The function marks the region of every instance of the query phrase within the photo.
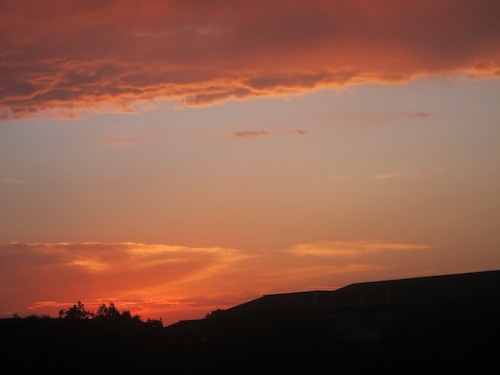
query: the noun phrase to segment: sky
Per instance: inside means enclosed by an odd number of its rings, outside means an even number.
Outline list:
[[[500,2],[493,0],[329,0],[298,1],[96,0],[80,2],[65,0],[0,0],[0,316],[54,315],[81,300],[90,311],[107,302],[145,318],[161,318],[167,325],[183,319],[202,318],[213,309],[227,308],[267,294],[314,290],[332,290],[356,282],[500,269],[500,22]]]

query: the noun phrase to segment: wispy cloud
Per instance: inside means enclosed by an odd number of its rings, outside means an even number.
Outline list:
[[[216,260],[225,264],[238,259],[241,255],[235,249],[215,248],[194,248],[154,244],[128,243],[130,242],[110,243],[90,242],[88,243],[12,243],[1,247],[3,252],[15,256],[22,254],[26,256],[30,254],[35,258],[45,259],[43,265],[47,265],[45,261],[51,258],[52,266],[71,267],[81,270],[82,272],[119,274],[125,272],[136,272],[160,268],[174,268],[178,270],[184,267],[195,269],[202,265],[206,266]]]
[[[304,136],[308,134],[306,130],[298,129],[297,130],[293,130],[286,132],[279,133],[279,132],[261,130],[259,131],[237,131],[232,133],[233,136],[237,138],[244,139],[258,138],[276,136]]]
[[[300,256],[317,256],[321,257],[340,256],[360,256],[375,253],[391,251],[423,250],[432,248],[429,245],[413,243],[405,243],[378,241],[363,241],[341,242],[336,241],[334,242],[321,242],[300,244],[295,246],[289,250],[292,254]]]
[[[284,6],[282,1],[238,1],[238,5],[225,1],[200,2],[152,0],[147,3],[133,0],[96,2],[91,7],[68,0],[25,0],[21,2],[3,1],[0,6],[0,24],[4,30],[0,55],[0,75],[4,78],[0,95],[0,119],[31,116],[41,111],[52,110],[61,115],[73,117],[79,108],[128,111],[133,103],[162,99],[175,99],[182,105],[201,106],[228,100],[267,96],[282,96],[322,88],[372,82],[399,83],[419,76],[465,72],[472,76],[497,76],[500,69],[500,26],[496,17],[500,12],[500,4],[497,0],[413,1],[384,1],[383,6],[362,0],[303,1],[291,0]]]
[[[110,136],[102,139],[102,143],[106,145],[119,146],[132,144],[138,141],[137,140],[137,139],[133,137],[125,136]]]
[[[6,177],[8,178],[1,178],[0,180],[0,184],[10,184],[17,185],[21,185],[24,183],[20,180],[15,178]]]
[[[94,307],[112,301],[146,316],[169,315],[170,319],[202,316],[213,309],[227,307],[267,293],[304,290],[320,285],[337,286],[353,275],[385,274],[395,265],[369,255],[382,253],[388,255],[404,251],[423,251],[432,247],[424,244],[381,241],[325,241],[299,244],[287,250],[277,251],[242,251],[237,249],[214,247],[192,247],[128,242],[108,243],[97,242],[77,243],[11,243],[0,246],[0,300],[11,301],[0,309],[0,316],[15,312],[36,313],[55,313],[80,299]]]
[[[418,172],[410,173],[401,173],[391,172],[389,173],[384,173],[375,175],[375,179],[380,180],[389,180],[407,178],[417,178],[422,176],[422,174]]]
[[[266,131],[240,131],[236,132],[233,132],[234,137],[244,139],[254,138],[267,137],[275,135],[275,133],[274,132]]]
[[[431,114],[427,112],[415,112],[414,114],[413,112],[413,117],[416,118],[427,118],[431,116]]]

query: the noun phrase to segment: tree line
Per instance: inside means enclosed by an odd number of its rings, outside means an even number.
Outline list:
[[[86,309],[84,304],[80,301],[78,302],[66,310],[62,308],[59,312],[58,317],[60,319],[75,320],[90,320],[119,322],[142,323],[155,328],[163,328],[163,323],[162,318],[156,319],[152,319],[148,318],[145,322],[141,318],[138,314],[132,315],[129,310],[125,310],[121,311],[116,308],[115,304],[111,301],[108,305],[104,304],[99,306],[97,312],[95,312]],[[27,315],[26,319],[52,319],[49,315]],[[15,318],[21,318],[17,313],[12,316]]]

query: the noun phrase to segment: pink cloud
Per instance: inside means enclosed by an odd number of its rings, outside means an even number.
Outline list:
[[[233,134],[236,138],[240,138],[244,139],[253,138],[266,137],[276,135],[272,132],[268,131],[237,131],[239,132],[234,132]]]
[[[69,0],[25,1],[4,0],[0,5],[0,78],[0,119],[21,118],[46,110],[69,114],[81,108],[99,110],[127,109],[130,104],[158,99],[176,99],[182,105],[206,105],[234,98],[241,100],[254,97],[288,95],[304,91],[367,82],[403,82],[422,75],[445,74],[464,71],[474,76],[497,76],[500,69],[500,24],[497,19],[500,3],[495,0],[432,0],[412,1],[390,0],[374,3],[363,0],[303,1],[256,1],[163,1],[114,0],[79,4]]]
[[[290,134],[294,135],[303,136],[307,134],[308,132],[304,130],[298,129],[299,130],[291,131]]]

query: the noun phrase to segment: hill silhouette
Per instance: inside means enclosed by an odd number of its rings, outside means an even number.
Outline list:
[[[93,316],[80,303],[67,310],[63,310],[60,318],[37,317],[0,319],[0,334],[5,345],[1,357],[4,368],[13,368],[8,373],[53,373],[60,371],[75,373],[233,374],[324,374],[381,372],[386,373],[418,373],[423,372],[439,374],[472,372],[492,373],[497,371],[497,360],[500,350],[500,270],[475,273],[353,284],[335,291],[321,291],[268,295],[226,310],[215,310],[204,319],[184,321],[165,327],[153,321],[145,322],[127,312],[120,312],[111,304]]]

